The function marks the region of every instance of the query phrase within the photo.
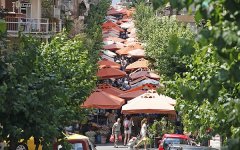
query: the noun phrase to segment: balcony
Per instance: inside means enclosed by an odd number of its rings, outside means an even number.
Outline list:
[[[19,31],[20,32],[24,34],[39,35],[42,37],[44,37],[48,38],[62,30],[62,23],[60,19],[57,23],[55,22],[50,22],[49,19],[45,18],[36,19],[32,18],[16,17],[6,17],[5,20],[6,20],[7,28],[7,32],[9,36],[14,37],[18,36]]]

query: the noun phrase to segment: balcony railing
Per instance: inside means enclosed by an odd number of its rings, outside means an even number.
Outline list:
[[[62,23],[60,19],[58,22],[59,23],[53,22],[49,22],[49,19],[45,18],[36,19],[32,18],[11,17],[10,17],[6,17],[5,19],[7,24],[7,32],[10,33],[15,33],[17,34],[19,32],[33,34],[51,34],[59,32],[62,30]]]

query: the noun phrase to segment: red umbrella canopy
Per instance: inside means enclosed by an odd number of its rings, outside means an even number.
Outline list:
[[[112,86],[109,84],[100,84],[99,86],[98,84],[98,89],[101,89],[103,91],[113,95],[117,96],[123,93],[124,91],[121,90]]]
[[[118,26],[118,25],[109,20],[108,21],[102,24],[102,28],[110,28]]]
[[[99,66],[100,69],[106,66],[111,66],[113,68],[120,69],[120,64],[119,64],[115,62],[110,61],[106,59],[104,59],[98,62]]]
[[[145,69],[146,70],[139,69],[134,72],[130,74],[130,78],[134,80],[142,77],[147,77],[152,79],[156,79],[159,80],[160,78],[160,76],[156,74]]]
[[[125,99],[126,100],[130,100],[139,96],[147,92],[147,89],[139,89],[139,90],[127,92],[124,93],[119,95],[119,97]]]
[[[107,12],[107,15],[113,15],[122,14],[122,12],[117,11],[117,10],[113,8],[111,9]]]
[[[106,66],[102,68],[103,69],[98,70],[97,75],[100,79],[104,79],[115,78],[120,78],[126,76],[126,72],[122,71],[118,69],[113,68],[109,66]]]
[[[144,85],[137,87],[131,89],[126,92],[128,92],[142,90],[142,89],[145,90],[156,89],[156,86],[155,86],[151,84],[144,84]]]
[[[124,99],[118,97],[103,91],[99,89],[95,91],[87,98],[87,100],[83,103],[82,107],[87,108],[91,108],[108,109],[117,109],[121,108],[121,107],[124,103],[125,102]]]
[[[114,50],[112,51],[117,50],[122,48],[125,46],[118,44],[111,44],[109,45],[105,45],[104,44],[103,49],[110,50]]]

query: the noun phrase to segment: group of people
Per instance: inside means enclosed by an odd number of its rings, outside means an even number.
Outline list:
[[[131,138],[132,128],[134,125],[132,118],[130,116],[126,116],[123,122],[124,132],[124,138],[123,142],[124,146],[126,146]],[[146,118],[144,118],[141,122],[141,129],[139,135],[140,133],[140,139],[134,147],[136,150],[143,142],[144,146],[144,149],[146,150],[147,148],[147,124],[148,122]],[[119,117],[116,122],[113,124],[112,129],[112,135],[113,135],[115,140],[114,145],[115,148],[119,147],[118,146],[119,136],[121,136],[121,120]]]

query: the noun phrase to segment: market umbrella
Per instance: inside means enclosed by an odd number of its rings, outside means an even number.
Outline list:
[[[109,41],[118,42],[122,43],[126,41],[126,40],[121,38],[115,37],[108,37],[103,40],[105,41]]]
[[[131,87],[136,87],[141,86],[145,84],[152,84],[156,86],[159,86],[160,85],[159,81],[152,79],[151,79],[147,77],[143,77],[139,78],[131,82],[130,83]]]
[[[116,96],[118,96],[118,98],[120,94],[124,93],[125,92],[117,88],[112,86],[109,84],[99,84],[98,87],[98,89],[104,90],[103,91],[113,95]]]
[[[114,50],[112,51],[120,49],[124,47],[124,44],[121,44],[117,43],[119,44],[115,44],[105,45],[104,44],[103,49],[110,50]]]
[[[102,59],[104,60],[101,60],[98,62],[99,66],[99,68],[102,68],[106,66],[111,66],[113,68],[120,69],[120,64],[119,64],[115,62],[110,61],[106,59]]]
[[[118,15],[123,13],[116,10],[117,9],[112,8],[111,10],[107,11],[107,15]]]
[[[119,37],[119,34],[116,34],[112,32],[106,32],[108,33],[103,33],[102,37],[105,38],[110,36],[115,37]]]
[[[117,54],[111,51],[107,50],[101,50],[101,52],[104,52],[102,53],[111,57],[115,57]]]
[[[128,29],[129,28],[134,26],[133,22],[127,22],[123,23],[119,26],[122,28]]]
[[[106,59],[110,61],[114,62],[114,58],[109,56],[105,54],[100,54],[100,56],[102,59]]]
[[[115,30],[119,32],[124,32],[124,29],[123,29],[118,26],[114,26],[116,27],[107,27],[103,28],[102,27],[103,31],[108,30]]]
[[[103,41],[104,45],[109,45],[114,44],[114,41]]]
[[[144,70],[140,68],[141,69],[138,69],[130,74],[129,77],[134,80],[142,77],[147,77],[153,79],[159,80],[160,78],[160,76],[150,71],[145,69],[146,70]]]
[[[126,72],[122,71],[118,69],[113,68],[110,66],[106,66],[104,67],[99,70],[98,69],[97,75],[100,79],[104,79],[115,78],[120,78],[126,76]]]
[[[134,70],[140,68],[148,68],[148,61],[145,59],[142,58],[133,63],[128,65],[126,68],[127,71]]]
[[[176,100],[172,99],[172,98],[165,95],[160,94],[159,97],[160,99],[170,104],[171,105],[175,106],[176,104]]]
[[[113,28],[109,29],[106,29],[102,30],[102,34],[113,33],[119,35],[121,33],[119,31]]]
[[[130,92],[134,91],[143,90],[141,89],[147,90],[156,89],[156,86],[155,86],[151,84],[144,84],[138,87],[132,88],[126,91],[126,92]]]
[[[128,103],[122,106],[122,113],[125,114],[138,114],[142,113],[153,114],[171,114],[175,115],[176,113],[173,106],[155,96],[151,93],[147,92],[149,93],[145,93],[129,101],[128,102]]]
[[[129,51],[133,50],[133,48],[129,47],[124,47],[116,51],[117,54],[122,55],[127,55]]]
[[[129,55],[132,57],[145,57],[145,50],[141,49],[135,49],[133,50],[128,52],[128,56]]]
[[[118,26],[118,25],[114,23],[110,20],[107,21],[102,24],[102,28],[104,29],[105,28],[110,28]]]
[[[155,89],[150,89],[152,90],[147,90],[146,93],[150,93],[151,95],[152,96],[153,96],[158,99],[167,103],[173,106],[177,105],[176,104],[176,100],[172,99],[172,98],[165,95],[160,94],[160,96]]]
[[[126,100],[130,100],[139,96],[147,92],[147,89],[138,89],[140,90],[132,91],[128,92],[128,91],[119,95],[117,95],[121,98],[125,99]]]
[[[104,90],[99,89],[95,91],[86,99],[87,100],[83,103],[82,107],[87,108],[91,108],[108,109],[120,109],[121,107],[124,103],[125,102],[124,99],[118,97],[103,91]]]

